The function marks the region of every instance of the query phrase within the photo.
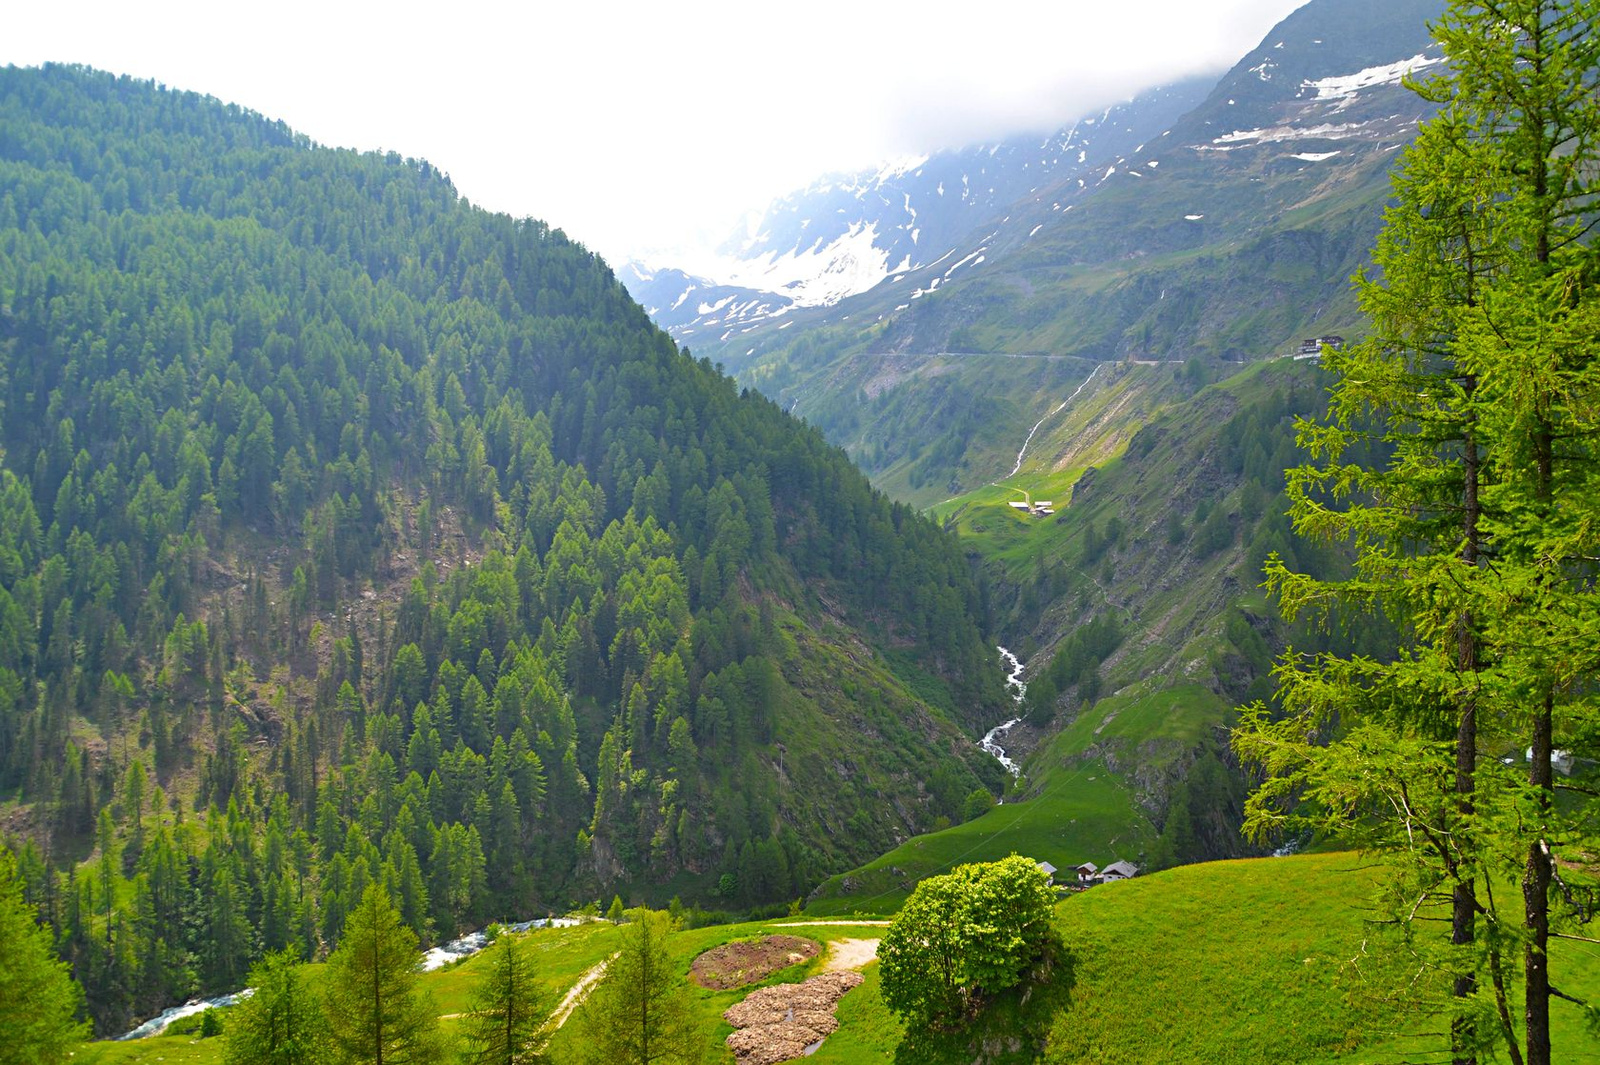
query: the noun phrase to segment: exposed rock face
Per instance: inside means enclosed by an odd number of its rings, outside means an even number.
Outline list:
[[[741,1065],[773,1065],[803,1056],[808,1048],[836,1030],[838,1025],[834,1010],[840,997],[863,981],[861,973],[850,971],[834,971],[815,976],[800,984],[782,984],[760,989],[724,1012],[724,1018],[737,1029],[726,1041]]]

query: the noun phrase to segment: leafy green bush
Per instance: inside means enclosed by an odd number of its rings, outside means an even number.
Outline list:
[[[950,1027],[967,1017],[988,998],[1019,983],[1056,943],[1051,920],[1054,896],[1044,872],[1032,859],[1014,855],[997,862],[961,865],[944,876],[930,877],[919,884],[890,926],[879,949],[883,1001],[893,1012],[940,1027]]]

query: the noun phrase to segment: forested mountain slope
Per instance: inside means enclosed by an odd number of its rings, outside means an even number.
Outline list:
[[[822,437],[675,348],[595,257],[545,225],[476,210],[427,162],[324,148],[237,106],[79,68],[0,71],[0,816],[21,851],[30,894],[56,923],[101,1031],[198,988],[236,987],[253,955],[286,944],[310,956],[337,937],[347,908],[373,878],[383,878],[424,940],[483,920],[621,891],[741,905],[793,897],[821,877],[961,813],[964,798],[999,774],[960,729],[998,718],[1001,676],[982,633],[987,595],[952,538],[880,494]]]

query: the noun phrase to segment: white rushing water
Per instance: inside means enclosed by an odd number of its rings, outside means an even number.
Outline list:
[[[172,1024],[184,1018],[198,1014],[212,1008],[220,1008],[233,1005],[254,994],[254,989],[245,989],[237,992],[208,999],[194,999],[182,1005],[169,1008],[118,1038],[119,1041],[139,1039],[159,1034]]]
[[[160,1034],[177,1021],[203,1012],[208,1009],[231,1006],[255,993],[252,987],[237,992],[207,999],[194,999],[182,1005],[169,1008],[118,1038],[118,1042],[139,1039]],[[420,956],[418,970],[422,972],[432,971],[485,949],[491,941],[486,929],[468,934],[443,945],[429,949]],[[582,922],[578,918],[554,917],[502,925],[502,931],[518,933],[533,929],[551,927],[572,927]]]
[[[419,972],[430,972],[450,963],[481,951],[489,945],[490,940],[486,930],[471,933],[425,952],[419,965]],[[551,927],[572,927],[582,922],[576,918],[543,918],[520,923],[501,925],[502,931],[520,933],[533,929]]]
[[[1006,755],[998,740],[1022,719],[1018,716],[994,727],[979,741],[979,745],[984,751],[997,759],[1014,777],[1020,774],[1020,766]],[[1003,646],[996,647],[1010,668],[1005,682],[1008,689],[1012,691],[1014,704],[1019,708],[1026,693],[1026,685],[1021,678],[1025,666],[1013,653]]]

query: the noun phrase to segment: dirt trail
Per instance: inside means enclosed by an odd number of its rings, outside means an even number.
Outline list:
[[[548,1030],[553,1031],[562,1027],[569,1017],[587,996],[592,987],[603,975],[610,961],[615,959],[619,954],[614,954],[609,958],[596,964],[585,972],[563,998],[547,1023]]]
[[[830,972],[860,969],[876,959],[880,939],[841,939],[830,942],[828,956],[824,965],[824,972]]]

